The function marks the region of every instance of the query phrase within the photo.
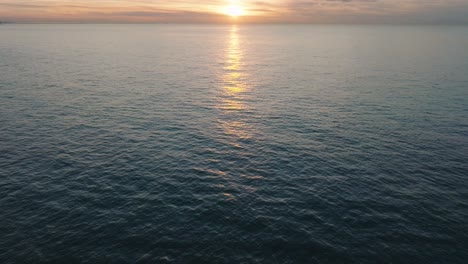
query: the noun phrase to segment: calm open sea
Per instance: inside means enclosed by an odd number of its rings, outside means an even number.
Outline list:
[[[446,26],[278,26],[140,25],[4,25],[0,26],[0,261],[4,263],[273,263],[467,263],[468,253],[468,27]]]

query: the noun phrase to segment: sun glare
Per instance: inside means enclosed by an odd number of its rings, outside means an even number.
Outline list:
[[[225,13],[228,15],[232,17],[238,17],[244,15],[244,10],[241,6],[235,5],[231,5],[225,8]]]

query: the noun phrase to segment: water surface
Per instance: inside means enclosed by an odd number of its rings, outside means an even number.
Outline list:
[[[1,263],[77,262],[89,263],[462,263],[467,260],[468,234],[468,27],[394,26],[242,26],[174,25],[20,25],[6,24],[0,26],[0,254]]]

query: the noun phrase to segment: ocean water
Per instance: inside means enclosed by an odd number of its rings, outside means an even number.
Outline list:
[[[0,30],[0,263],[467,263],[468,247],[468,27],[446,26],[389,26],[223,25],[3,25]]]

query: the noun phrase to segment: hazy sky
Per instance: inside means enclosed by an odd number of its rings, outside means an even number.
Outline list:
[[[237,22],[253,22],[257,23],[280,22],[303,23],[399,23],[468,24],[468,0],[270,0],[251,0],[175,0],[169,1],[153,0],[0,0],[0,21],[25,22],[229,22],[234,20],[224,14],[226,6],[233,5],[242,6],[245,10],[245,16],[236,19]]]

